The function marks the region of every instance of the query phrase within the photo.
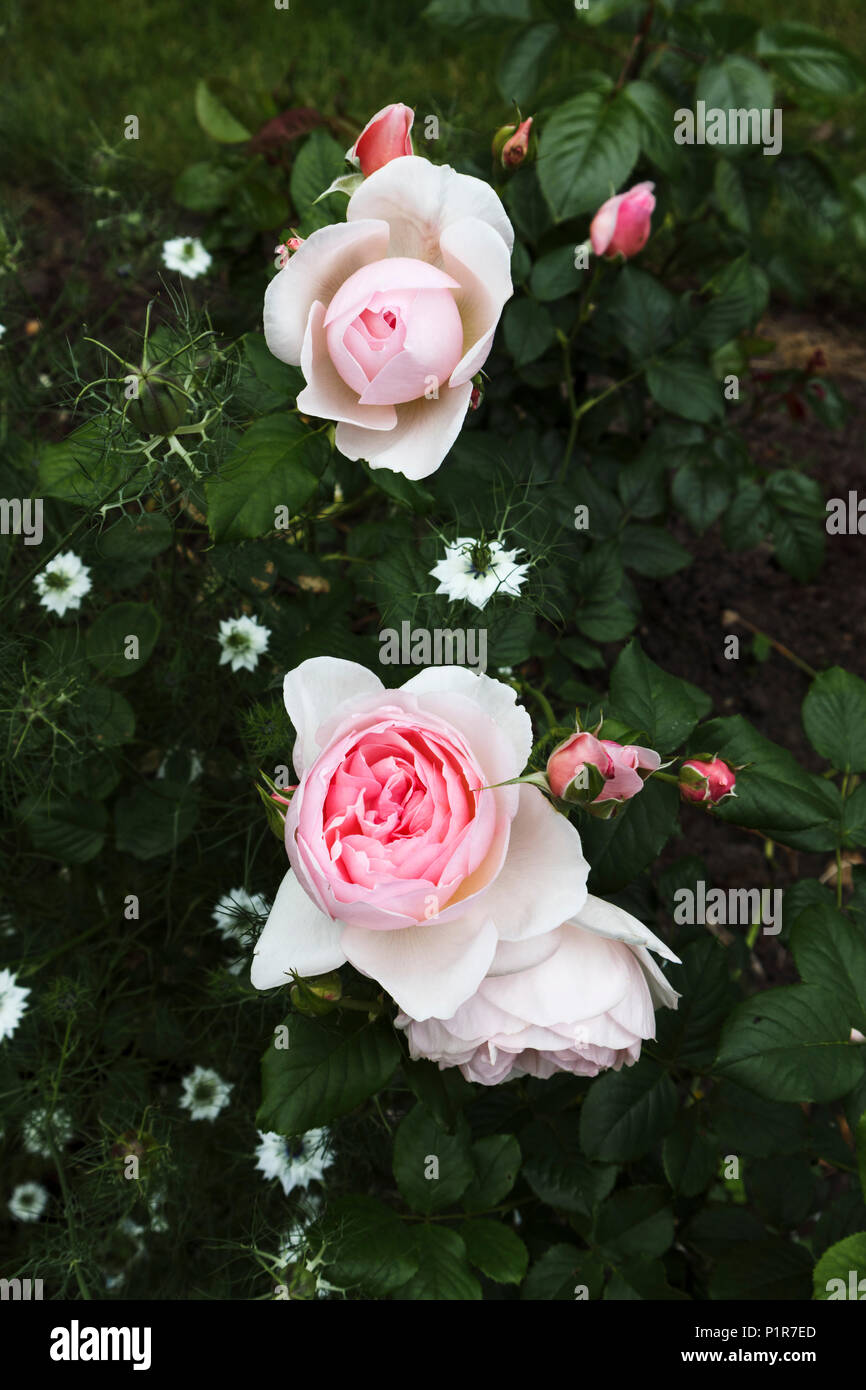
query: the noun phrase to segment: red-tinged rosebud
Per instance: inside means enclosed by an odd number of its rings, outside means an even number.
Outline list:
[[[516,126],[507,126],[500,129],[494,138],[493,147],[494,157],[498,159],[504,168],[509,169],[515,168],[524,162],[529,151],[530,137],[533,120],[531,116]]]
[[[575,734],[554,750],[548,762],[547,773],[551,789],[555,796],[590,807],[605,803],[622,803],[642,790],[644,780],[639,771],[653,772],[659,769],[660,759],[656,752],[636,745],[622,745],[612,740],[600,740],[593,734],[583,731]]]
[[[618,255],[628,259],[639,253],[647,242],[650,232],[652,214],[655,208],[654,182],[642,182],[624,193],[608,199],[595,214],[590,229],[590,237],[594,254],[611,260]]]
[[[679,775],[679,789],[683,799],[692,802],[717,804],[727,797],[735,795],[736,775],[729,765],[719,758],[700,759],[692,758],[682,764]]]
[[[347,152],[346,158],[366,177],[396,158],[413,155],[413,149],[410,131],[415,117],[411,108],[401,103],[393,103],[375,114],[364,128],[352,147]]]

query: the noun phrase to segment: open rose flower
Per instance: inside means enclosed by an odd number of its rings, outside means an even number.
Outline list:
[[[337,422],[335,446],[345,456],[421,480],[439,467],[462,427],[473,390],[472,379],[487,359],[502,309],[512,292],[509,266],[514,233],[497,194],[482,181],[412,155],[393,159],[366,179],[349,199],[346,223],[321,228],[310,235],[267,287],[264,309],[264,334],[272,354],[302,369],[306,384],[296,402],[303,413]]]
[[[611,259],[618,255],[628,259],[641,252],[649,237],[652,213],[655,208],[654,183],[649,181],[637,185],[623,194],[616,195],[604,203],[595,215],[591,224],[590,235],[593,253]]]
[[[554,931],[585,905],[587,868],[577,831],[532,784],[500,785],[523,773],[532,745],[531,721],[509,686],[458,666],[428,667],[395,691],[384,688],[376,675],[352,662],[322,657],[306,661],[285,677],[285,703],[297,733],[293,759],[300,780],[286,816],[286,846],[290,863],[254,956],[251,977],[256,988],[285,984],[293,971],[306,977],[332,971],[347,961],[380,984],[412,1019],[450,1018],[479,988],[503,943],[524,942]]]
[[[678,997],[647,948],[674,962],[678,958],[641,922],[623,910],[591,895],[577,914],[557,930],[525,941],[500,943],[489,971],[475,994],[448,1019],[431,1018],[420,1022],[401,1012],[395,1024],[406,1031],[411,1056],[437,1062],[440,1068],[458,1065],[466,1080],[495,1085],[522,1074],[545,1079],[560,1071],[590,1077],[605,1069],[618,1070],[639,1060],[642,1039],[655,1038],[655,1005],[676,1008]]]
[[[393,103],[375,114],[366,125],[346,155],[347,160],[360,170],[364,176],[368,176],[395,158],[413,155],[411,135],[414,113],[411,108],[401,103]]]

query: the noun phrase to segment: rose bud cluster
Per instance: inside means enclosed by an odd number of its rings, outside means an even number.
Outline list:
[[[736,776],[734,770],[720,758],[708,756],[707,758],[690,758],[681,765],[679,776],[679,789],[683,800],[692,802],[717,804],[726,798],[735,795]]]
[[[642,790],[644,779],[640,772],[653,773],[661,766],[660,756],[655,751],[636,745],[622,745],[612,740],[599,738],[591,732],[580,730],[555,748],[548,761],[547,774],[550,787],[554,795],[563,800],[583,805],[593,814],[610,815],[617,805],[629,799]]]
[[[590,228],[590,237],[594,254],[610,259],[620,256],[626,259],[633,257],[641,251],[649,238],[652,214],[655,208],[654,182],[642,182],[623,194],[616,195],[605,202],[596,213]]]

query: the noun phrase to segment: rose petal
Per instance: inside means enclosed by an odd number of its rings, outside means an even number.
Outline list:
[[[464,334],[463,355],[449,378],[449,385],[453,387],[467,381],[481,369],[491,349],[494,334],[504,305],[513,293],[510,270],[510,253],[501,236],[488,224],[476,218],[467,218],[445,227],[440,242],[444,268],[460,283],[460,290],[455,296],[463,322]]]
[[[317,300],[311,308],[301,354],[301,367],[307,383],[297,398],[298,410],[322,419],[351,423],[377,430],[393,430],[397,423],[397,413],[392,405],[360,406],[357,393],[350,388],[336,370],[328,350],[324,327],[325,306]],[[361,391],[367,382],[361,373]]]
[[[258,989],[266,989],[289,983],[293,970],[303,977],[318,975],[337,968],[346,962],[346,956],[340,944],[343,927],[318,910],[290,870],[284,876],[266,924],[255,948],[250,975],[252,985]]]
[[[416,155],[393,160],[367,178],[350,199],[346,216],[349,224],[361,219],[382,219],[391,226],[390,255],[416,258],[441,266],[440,237],[446,227],[462,218],[475,217],[489,224],[501,237],[511,254],[514,238],[513,230],[501,201],[488,183],[474,177],[458,173],[446,165],[437,165]]]
[[[283,689],[285,706],[297,734],[293,754],[293,764],[300,777],[322,750],[316,738],[318,730],[343,705],[382,692],[384,688],[378,677],[360,664],[342,659],[322,656],[308,659],[286,675]]]
[[[387,468],[416,481],[427,477],[438,469],[462,429],[472,390],[471,381],[461,386],[440,388],[438,398],[422,398],[397,406],[397,426],[393,431],[381,432],[343,423],[338,425],[335,438],[337,449],[350,460],[365,459],[372,469]],[[404,161],[398,160],[378,172],[383,173]]]
[[[648,947],[672,963],[681,964],[680,960],[667,945],[635,917],[617,906],[590,894],[581,908],[572,918],[574,924],[586,930],[613,939],[621,940],[634,947]]]
[[[496,928],[488,918],[475,921],[433,922],[385,932],[350,926],[343,930],[342,945],[351,964],[364,974],[376,980],[412,1018],[420,1021],[431,1017],[448,1018],[476,991],[494,957],[497,941]]]
[[[362,266],[387,256],[390,228],[382,221],[356,219],[352,224],[342,223],[318,229],[310,235],[266,287],[263,316],[265,339],[270,350],[277,358],[293,365],[299,365],[310,308],[317,300],[328,306],[343,283]]]

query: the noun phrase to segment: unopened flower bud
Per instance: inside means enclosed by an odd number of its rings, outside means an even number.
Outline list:
[[[727,797],[735,795],[736,775],[729,765],[719,758],[690,758],[681,765],[679,776],[679,789],[683,799],[692,802],[717,804]]]
[[[524,162],[529,149],[530,137],[533,120],[531,117],[517,125],[509,125],[501,127],[494,137],[492,148],[493,156],[507,169],[515,168]]]
[[[318,1016],[329,1013],[335,1008],[342,995],[342,983],[339,973],[335,971],[324,975],[297,980],[290,992],[291,1001],[297,1011],[308,1016]]]
[[[126,412],[127,419],[141,434],[170,436],[186,418],[188,407],[186,398],[176,385],[168,378],[155,373],[142,374],[137,377],[137,394],[130,396]]]

